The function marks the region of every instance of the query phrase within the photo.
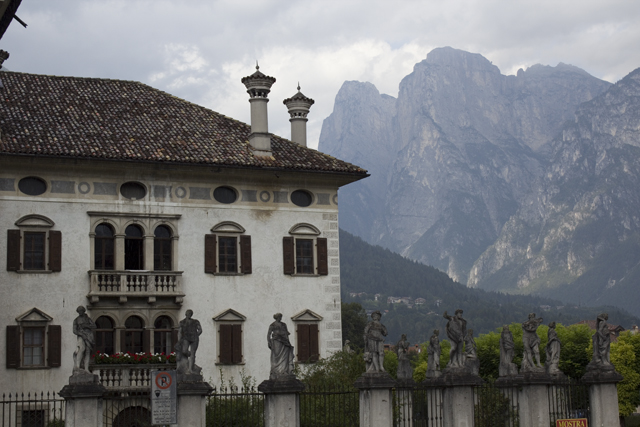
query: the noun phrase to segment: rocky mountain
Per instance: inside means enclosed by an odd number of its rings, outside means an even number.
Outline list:
[[[497,240],[474,263],[469,280],[470,285],[491,289],[524,292],[550,295],[597,304],[614,304],[637,314],[640,310],[640,296],[636,290],[640,281],[640,69],[637,69],[599,96],[579,107],[573,120],[566,123],[561,132],[550,145],[549,159],[542,176],[530,195],[524,199],[519,209],[503,227]]]
[[[473,267],[472,283],[480,286],[502,268],[497,261],[486,261],[486,269],[478,267],[477,260],[500,238],[503,227],[529,199],[546,170],[548,160],[558,149],[548,143],[562,131],[565,121],[573,119],[577,107],[606,91],[610,85],[573,66],[563,64],[553,67],[538,65],[519,71],[516,76],[505,76],[482,55],[441,47],[430,52],[425,60],[415,65],[413,72],[401,81],[397,98],[382,94],[370,83],[346,82],[337,95],[333,112],[324,122],[320,139],[320,150],[367,168],[373,176],[340,190],[341,227],[368,241],[445,271],[455,280],[466,284]]]

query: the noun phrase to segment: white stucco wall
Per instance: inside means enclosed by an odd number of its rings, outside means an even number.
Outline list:
[[[348,182],[348,178],[319,174],[229,170],[205,167],[174,167],[155,165],[0,158],[0,179],[15,180],[15,191],[0,191],[0,321],[4,326],[16,324],[16,317],[35,307],[53,317],[52,324],[62,325],[62,367],[38,369],[5,369],[5,349],[0,352],[0,379],[6,391],[60,390],[72,372],[72,354],[76,346],[72,326],[77,305],[87,305],[92,319],[108,311],[123,319],[131,313],[139,313],[149,325],[157,313],[163,311],[179,320],[187,309],[192,309],[203,328],[197,359],[205,377],[215,384],[219,382],[221,369],[227,381],[232,377],[239,383],[241,370],[255,378],[258,383],[269,377],[269,360],[266,333],[274,313],[281,312],[290,330],[292,344],[296,346],[295,327],[290,317],[306,309],[323,316],[319,326],[320,355],[324,357],[341,346],[337,188]],[[180,214],[180,219],[171,221],[179,237],[174,247],[177,252],[177,263],[172,270],[183,271],[182,280],[185,297],[181,307],[163,303],[152,305],[131,299],[125,304],[103,300],[92,306],[86,297],[90,290],[88,270],[92,270],[90,236],[93,218],[88,215],[90,211],[151,214]],[[7,229],[16,229],[15,221],[28,214],[44,215],[55,222],[53,229],[62,231],[62,272],[47,274],[20,274],[6,270]],[[216,276],[204,273],[204,236],[220,221],[233,221],[245,228],[252,241],[252,275]],[[289,276],[283,274],[282,239],[296,223],[308,223],[318,228],[328,240],[329,276]],[[244,365],[216,365],[217,341],[213,317],[228,309],[232,309],[247,317],[243,327]],[[172,198],[156,199],[149,190],[144,200],[130,201],[118,195],[94,195],[95,182],[120,183],[137,180],[151,190],[152,185],[172,186]],[[213,200],[213,189],[220,185],[230,186],[241,192],[245,190],[256,191],[257,201],[243,201],[243,194],[234,204],[226,205]],[[310,207],[300,208],[291,203],[274,203],[274,192],[290,192],[303,188],[314,194],[314,202]],[[37,176],[47,181],[49,190],[41,196],[27,196],[18,191],[18,181],[25,176]],[[50,193],[53,180],[73,182],[74,194]],[[209,188],[211,200],[190,199],[190,187]],[[0,328],[0,342],[5,343],[6,328]]]

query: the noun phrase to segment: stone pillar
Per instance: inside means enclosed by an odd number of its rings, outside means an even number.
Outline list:
[[[602,370],[595,369],[591,371],[588,366],[586,374],[582,377],[582,382],[589,385],[590,409],[590,419],[589,426],[594,427],[603,427],[618,426],[620,422],[619,417],[618,397],[617,392],[616,383],[622,381],[623,377],[612,368],[609,370]]]
[[[396,388],[396,398],[399,414],[398,413],[399,421],[399,425],[406,427],[413,427],[413,390],[416,384],[412,379],[401,379],[397,381]]]
[[[519,376],[522,386],[519,396],[519,402],[520,408],[519,413],[520,417],[521,427],[534,427],[551,425],[550,417],[549,396],[548,389],[554,380],[544,372],[527,372]]]
[[[180,377],[178,377],[177,395],[178,399],[177,406],[177,414],[178,426],[201,427],[206,427],[206,397],[213,389],[207,382],[201,381],[180,381]]]
[[[365,373],[356,380],[354,386],[360,390],[359,399],[360,427],[393,427],[393,407],[392,390],[397,384],[390,375],[384,371],[380,373]]]
[[[100,384],[98,376],[85,371],[76,371],[74,375],[69,378],[69,384],[64,387],[59,393],[65,400],[65,427],[103,427],[103,397],[106,392],[106,388]]]
[[[443,371],[442,381],[445,386],[443,393],[443,409],[444,427],[473,427],[474,423],[474,413],[475,405],[473,388],[482,384],[482,380],[479,376],[473,375],[465,369],[454,369],[450,368]]]
[[[304,384],[292,375],[282,375],[273,380],[264,380],[257,389],[265,394],[265,427],[278,427],[282,426],[295,427],[300,427],[300,406],[299,393],[304,390]]]

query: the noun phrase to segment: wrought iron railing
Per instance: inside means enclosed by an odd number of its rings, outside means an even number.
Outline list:
[[[27,393],[3,394],[1,403],[0,427],[64,427],[65,411],[65,400],[57,396],[55,392],[41,392],[39,393]]]
[[[220,387],[213,390],[208,397],[206,408],[206,425],[213,427],[264,427],[264,394],[253,387],[246,388],[230,387]]]
[[[359,422],[359,391],[352,387],[347,386],[319,387],[311,387],[307,386],[304,391],[300,393],[300,427],[321,427],[326,426],[343,427],[358,426]]]
[[[552,425],[556,425],[556,420],[561,419],[577,419],[584,418],[589,420],[590,414],[589,386],[577,380],[570,379],[564,382],[554,384],[550,386],[548,390],[550,413],[550,418]]]

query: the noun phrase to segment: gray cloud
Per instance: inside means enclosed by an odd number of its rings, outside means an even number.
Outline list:
[[[30,25],[27,29],[13,23],[1,41],[1,47],[12,54],[5,65],[11,70],[37,73],[137,80],[243,121],[249,121],[249,106],[240,79],[252,72],[256,59],[260,61],[262,71],[278,78],[270,97],[270,131],[289,137],[288,116],[281,100],[294,94],[298,80],[305,94],[317,100],[309,120],[310,144],[316,146],[322,121],[331,111],[335,94],[344,80],[372,81],[382,92],[396,95],[399,82],[433,47],[450,46],[483,54],[507,75],[537,63],[556,65],[559,61],[575,65],[600,78],[616,81],[640,65],[640,25],[640,2],[629,0],[536,1],[466,0],[446,2],[430,0],[396,2],[363,0],[303,2],[277,0],[235,1],[187,0],[180,2],[170,1],[24,0],[17,14]]]

